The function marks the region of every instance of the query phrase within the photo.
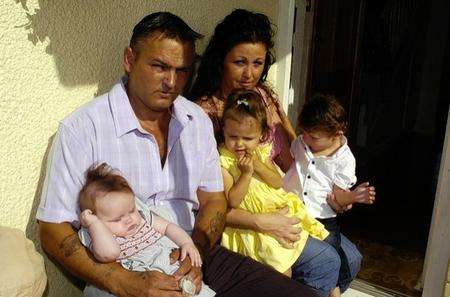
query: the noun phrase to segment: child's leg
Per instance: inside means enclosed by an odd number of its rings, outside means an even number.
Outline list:
[[[317,219],[324,224],[325,228],[331,233],[329,235],[324,241],[330,244],[335,249],[339,256],[341,261],[341,264],[339,269],[339,273],[337,285],[338,287],[334,290],[330,296],[340,296],[340,292],[339,287],[346,289],[352,280],[351,271],[349,264],[348,258],[342,247],[341,236],[339,225],[337,218],[331,218],[327,219]]]
[[[290,279],[292,275],[292,269],[290,268],[283,273],[283,274],[289,277]]]

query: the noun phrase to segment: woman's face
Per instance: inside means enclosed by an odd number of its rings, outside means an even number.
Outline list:
[[[250,42],[245,43],[241,43],[233,47],[226,55],[223,64],[223,75],[221,85],[221,93],[226,96],[234,89],[240,88],[247,89],[252,89],[256,86],[260,79],[264,68],[266,54],[267,50],[265,45],[261,42],[254,43]]]

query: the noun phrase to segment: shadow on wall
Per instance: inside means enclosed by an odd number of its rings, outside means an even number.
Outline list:
[[[112,1],[106,0],[84,1],[61,0],[56,3],[52,1],[38,0],[38,8],[31,12],[27,6],[27,0],[14,0],[21,4],[27,15],[29,21],[24,27],[28,32],[28,39],[35,45],[39,43],[48,43],[46,53],[53,57],[61,84],[68,87],[73,87],[92,84],[98,84],[97,95],[106,92],[122,73],[122,54],[124,47],[128,44],[131,33],[131,28],[144,16],[154,11],[167,10],[168,6],[172,7],[175,1],[155,1],[148,2],[140,1]]]
[[[62,272],[73,285],[81,291],[84,287],[84,282],[81,280],[73,276],[55,262],[50,260],[45,252],[44,252],[40,243],[39,228],[36,218],[36,213],[39,206],[46,171],[48,155],[49,155],[55,134],[54,134],[48,139],[47,148],[43,157],[41,168],[39,175],[38,185],[34,196],[31,210],[26,229],[26,237],[33,242],[38,252],[44,257],[48,283],[43,296],[48,296],[50,287],[52,286],[52,282],[60,280],[60,277],[50,277]],[[56,266],[59,269],[55,269]]]

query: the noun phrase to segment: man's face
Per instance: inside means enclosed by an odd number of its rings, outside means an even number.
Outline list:
[[[125,49],[124,66],[129,77],[127,89],[128,94],[134,106],[138,107],[142,113],[142,108],[151,112],[165,112],[171,106],[173,102],[182,91],[188,79],[194,55],[194,50],[191,44],[174,39],[167,38],[159,32],[154,32],[148,37],[140,42],[136,51],[130,48]]]

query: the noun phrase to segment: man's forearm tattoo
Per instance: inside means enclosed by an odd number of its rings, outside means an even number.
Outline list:
[[[59,248],[62,252],[65,257],[67,258],[71,256],[81,248],[81,246],[80,242],[76,233],[70,235],[63,239],[63,240],[59,246]]]
[[[225,226],[225,214],[220,212],[218,212],[211,218],[210,223],[210,234],[212,239],[217,239],[221,236]]]

